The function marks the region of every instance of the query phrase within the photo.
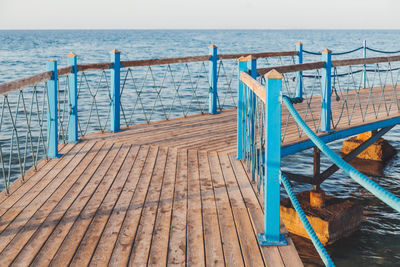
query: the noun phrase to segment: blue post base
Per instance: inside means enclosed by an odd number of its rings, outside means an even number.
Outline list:
[[[272,238],[268,238],[264,233],[260,233],[256,236],[258,236],[258,241],[259,245],[276,245],[274,246],[282,245],[286,245],[288,244],[283,234],[279,234],[279,240],[269,240]]]

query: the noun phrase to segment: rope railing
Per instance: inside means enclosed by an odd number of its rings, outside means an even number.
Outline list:
[[[307,218],[307,217],[298,201],[294,192],[290,185],[290,183],[286,175],[281,174],[280,179],[293,205],[293,206],[299,217],[301,222],[303,225],[313,244],[321,258],[326,266],[335,266],[332,260],[315,232]]]
[[[274,217],[280,217],[277,213],[279,194],[276,183],[277,169],[280,164],[280,154],[281,146],[298,142],[300,149],[291,151],[299,151],[311,145],[303,146],[302,142],[309,139],[309,131],[317,133],[325,137],[337,131],[344,133],[336,136],[343,137],[360,133],[361,126],[379,120],[387,120],[400,118],[400,96],[398,87],[400,76],[400,57],[396,56],[348,59],[344,60],[331,60],[332,52],[326,49],[322,53],[322,61],[253,69],[256,64],[256,59],[251,64],[252,68],[248,67],[251,59],[245,59],[239,60],[238,137],[237,158],[244,161],[253,181],[256,183],[258,192],[269,198],[265,203],[265,225],[270,224]],[[351,169],[349,175],[397,210],[399,201],[383,189],[363,178]],[[297,104],[300,111],[295,116],[288,107],[278,102],[280,91],[284,96],[284,102],[288,99]],[[333,264],[330,259],[312,235],[312,228],[308,232],[325,264]],[[266,236],[262,233],[260,237],[260,244],[281,242],[273,237],[266,241],[262,237]],[[270,236],[278,236],[278,234],[269,232],[266,225],[265,232]],[[307,129],[298,123],[299,118],[303,122]],[[264,77],[261,83],[257,82],[257,77]],[[300,207],[296,210],[301,217],[302,212]],[[308,228],[306,220],[302,220],[303,225]],[[298,140],[294,138],[297,131]],[[289,193],[291,189],[285,186]],[[292,202],[297,201],[292,197]]]
[[[400,198],[381,187],[370,179],[357,170],[344,160],[327,146],[307,125],[301,117],[294,107],[292,102],[290,98],[286,96],[283,96],[283,101],[285,105],[297,123],[317,147],[336,165],[347,174],[354,180],[382,201],[400,213]]]

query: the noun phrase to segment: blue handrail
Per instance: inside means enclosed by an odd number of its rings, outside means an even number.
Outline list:
[[[308,126],[301,117],[298,113],[294,107],[290,98],[286,96],[283,96],[283,101],[296,122],[319,149],[331,160],[341,169],[347,173],[350,177],[377,197],[385,203],[400,213],[400,198],[389,192],[377,184],[357,170],[344,160],[327,146]]]
[[[289,196],[294,208],[296,211],[305,229],[321,258],[326,266],[335,266],[332,260],[322,244],[308,220],[297,199],[296,196],[291,187],[287,177],[283,174],[282,173],[280,179]]]

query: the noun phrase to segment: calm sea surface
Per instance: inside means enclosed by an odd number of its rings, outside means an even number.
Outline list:
[[[66,55],[72,51],[79,56],[79,63],[88,63],[110,61],[108,51],[116,48],[122,52],[120,60],[128,60],[199,55],[208,54],[208,45],[215,44],[219,47],[219,53],[282,51],[294,50],[295,43],[302,41],[306,50],[317,51],[327,48],[338,52],[362,46],[363,40],[367,40],[369,47],[385,50],[400,50],[400,31],[368,30],[364,31],[280,30],[267,31],[255,30],[178,30],[174,31],[158,30],[147,31],[137,30],[83,30],[61,31],[48,30],[50,31],[0,31],[0,83],[45,71],[46,61],[56,57],[61,67],[66,65]],[[339,171],[323,184],[322,188],[331,195],[356,199],[363,204],[365,212],[364,220],[361,227],[361,231],[348,238],[328,247],[329,252],[337,266],[400,266],[400,215],[370,194],[342,172]],[[382,176],[373,177],[374,181],[400,197],[400,153],[384,167]],[[312,149],[283,159],[283,169],[312,175]],[[310,265],[320,265],[321,261],[309,242],[295,237],[295,242],[304,261]],[[400,151],[400,127],[396,127],[384,138]],[[330,166],[330,161],[323,157],[321,166],[322,170]],[[295,191],[310,189],[307,185],[295,184]],[[336,151],[340,151],[341,141],[329,144]],[[360,57],[361,51],[351,56]]]

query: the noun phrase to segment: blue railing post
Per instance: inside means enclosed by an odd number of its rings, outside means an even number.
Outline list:
[[[265,174],[263,188],[264,210],[264,233],[259,233],[258,236],[259,244],[264,245],[286,245],[287,241],[281,233],[280,235],[280,183],[281,151],[281,120],[282,82],[283,76],[275,70],[272,70],[265,75],[267,85],[266,90],[265,115]]]
[[[363,88],[366,88],[367,84],[366,68],[366,64],[364,64],[363,67]],[[363,49],[363,57],[366,58],[367,56],[367,44],[366,40],[364,40]]]
[[[247,131],[248,133],[248,137],[247,135],[248,140],[247,144],[249,147],[248,151],[252,152],[250,153],[255,153],[255,147],[253,146],[253,150],[249,148],[251,147],[251,146],[255,144],[255,133],[256,129],[255,125],[256,103],[256,97],[255,93],[251,90],[247,90],[249,94],[248,96],[250,100],[250,107],[246,107],[249,109],[249,115],[248,119],[250,123],[247,123],[248,127]],[[250,76],[254,79],[257,80],[258,75],[257,68],[257,59],[254,57],[250,55],[249,57],[248,55],[248,67],[250,72]],[[252,180],[255,181],[255,175],[252,174]]]
[[[218,98],[217,85],[218,76],[217,71],[218,63],[217,46],[213,45],[210,45],[209,48],[210,57],[209,70],[209,81],[210,85],[209,92],[209,113],[212,114],[217,114],[217,102]]]
[[[48,108],[47,113],[47,127],[48,157],[51,158],[57,158],[61,155],[58,154],[58,112],[57,103],[58,105],[57,96],[58,91],[57,86],[58,81],[57,68],[57,61],[51,59],[47,64],[47,70],[53,72],[51,79],[47,83]]]
[[[68,142],[78,142],[78,100],[77,79],[77,75],[78,71],[77,66],[77,56],[72,52],[66,56],[68,57],[67,64],[72,67],[71,73],[68,77],[69,93],[68,91],[70,110],[68,126]]]
[[[237,98],[238,96],[237,105],[238,105],[237,110],[237,158],[235,159],[242,160],[244,159],[244,152],[243,154],[244,146],[244,133],[245,115],[244,96],[244,90],[245,90],[243,82],[241,81],[240,74],[242,72],[247,72],[247,61],[248,61],[246,57],[240,57],[238,60],[238,93]]]
[[[320,131],[325,132],[330,132],[331,120],[331,68],[332,70],[331,56],[332,52],[328,49],[324,49],[321,53],[322,53],[322,61],[326,61],[323,69],[322,67],[321,78],[321,89],[322,87],[321,96],[321,118],[320,120],[321,124]]]
[[[296,73],[296,79],[297,83],[296,88],[296,97],[301,98],[303,97],[303,73],[304,72],[300,71]],[[303,62],[303,44],[300,42],[298,42],[297,44],[296,42],[297,59],[296,63],[298,64],[302,64]]]
[[[118,132],[120,129],[120,67],[121,69],[120,60],[120,51],[115,49],[110,51],[112,64],[111,69],[111,109],[110,132]]]

